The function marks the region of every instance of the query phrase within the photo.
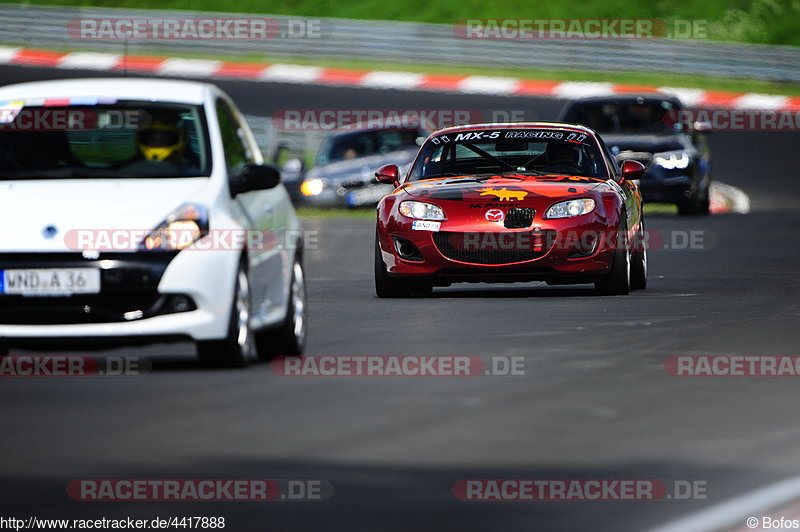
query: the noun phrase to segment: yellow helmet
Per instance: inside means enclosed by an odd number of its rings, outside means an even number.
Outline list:
[[[138,132],[136,141],[139,150],[146,160],[159,162],[167,159],[176,153],[181,151],[185,146],[185,139],[182,131],[178,126],[162,122],[155,122]]]

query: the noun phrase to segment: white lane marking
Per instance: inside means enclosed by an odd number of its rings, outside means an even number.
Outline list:
[[[0,64],[5,64],[11,62],[21,50],[21,48],[7,47],[0,47]]]
[[[785,96],[749,93],[736,99],[734,104],[736,108],[743,109],[760,109],[775,110],[783,108],[786,104],[789,98]]]
[[[458,90],[465,93],[488,94],[495,94],[504,95],[513,94],[519,86],[519,80],[515,78],[479,76],[469,76],[458,83]]]
[[[323,72],[323,68],[310,66],[285,64],[274,64],[264,70],[260,78],[262,80],[283,82],[296,83],[311,83],[317,81]]]
[[[731,527],[741,527],[748,517],[757,516],[769,509],[788,503],[800,497],[800,477],[795,477],[754,490],[709,508],[651,529],[647,532],[704,532],[721,530]]]
[[[187,76],[194,77],[210,76],[217,72],[222,64],[222,61],[208,60],[170,58],[161,63],[157,69],[157,73],[161,75]]]
[[[751,208],[749,196],[740,188],[717,181],[713,181],[711,184],[710,194],[722,197],[725,202],[731,204],[731,212],[741,214],[745,214],[749,213]]]
[[[424,75],[414,73],[402,72],[380,71],[371,71],[362,78],[360,85],[364,87],[378,88],[411,89],[418,87]]]
[[[85,53],[71,53],[66,55],[59,60],[58,68],[77,69],[108,70],[115,68],[121,59],[121,54],[94,53],[87,52]]]
[[[592,96],[602,96],[614,94],[614,84],[606,82],[564,82],[555,87],[554,92],[554,97],[565,99],[573,99]]]
[[[659,87],[657,90],[662,93],[678,97],[686,106],[692,106],[697,104],[705,95],[706,91],[701,89],[674,87]]]

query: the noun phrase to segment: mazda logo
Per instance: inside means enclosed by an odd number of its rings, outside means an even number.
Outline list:
[[[504,220],[505,216],[504,212],[498,209],[492,209],[485,212],[485,217],[488,221],[495,222],[499,222]]]

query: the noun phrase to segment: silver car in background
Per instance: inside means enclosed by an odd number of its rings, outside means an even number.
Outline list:
[[[419,142],[427,138],[428,132],[419,127],[407,128],[381,128],[350,130],[331,134],[322,143],[315,158],[315,166],[305,174],[299,182],[299,188],[294,195],[300,204],[323,207],[359,207],[376,205],[381,198],[394,190],[393,186],[375,182],[375,171],[386,164],[397,164],[402,174],[408,169],[419,148]]]

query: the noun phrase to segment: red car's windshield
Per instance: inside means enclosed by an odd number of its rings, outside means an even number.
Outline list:
[[[505,173],[539,175],[554,174],[582,176],[607,179],[608,172],[599,148],[592,136],[585,133],[563,130],[531,129],[488,129],[473,131],[443,133],[430,138],[421,149],[410,173],[409,181],[441,177]]]

